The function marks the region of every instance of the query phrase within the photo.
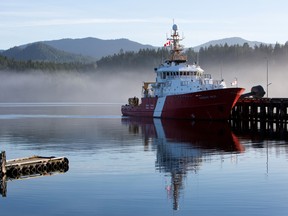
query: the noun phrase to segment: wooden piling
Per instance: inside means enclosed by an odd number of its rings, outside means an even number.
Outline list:
[[[237,100],[238,101],[232,110],[230,116],[230,120],[234,126],[237,124],[242,128],[252,127],[254,126],[259,128],[262,130],[267,130],[280,131],[287,130],[288,118],[288,98],[263,98],[259,99],[253,98],[245,98]]]
[[[5,151],[1,151],[0,158],[1,168],[0,172],[2,176],[6,174],[6,155]]]

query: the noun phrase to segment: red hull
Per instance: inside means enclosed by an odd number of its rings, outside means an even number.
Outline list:
[[[170,95],[163,99],[155,97],[156,98],[142,98],[141,104],[138,106],[132,106],[128,105],[122,106],[122,109],[121,109],[123,116],[155,117],[165,118],[184,119],[207,119],[224,120],[229,118],[231,110],[244,90],[243,88],[228,88],[224,89],[220,89],[177,95]],[[164,104],[159,108],[158,106],[160,101]],[[155,111],[156,108],[157,114]]]

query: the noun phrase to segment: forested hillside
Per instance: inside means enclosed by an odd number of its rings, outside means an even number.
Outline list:
[[[160,48],[156,49],[141,49],[137,52],[131,51],[125,52],[121,50],[118,54],[110,55],[102,58],[96,62],[90,63],[77,62],[61,63],[42,61],[17,61],[0,55],[0,70],[13,70],[17,71],[34,70],[67,70],[88,71],[86,70],[95,71],[99,70],[112,71],[132,71],[136,72],[142,69],[154,70],[152,69],[158,66],[161,62],[169,57],[169,50],[166,48]],[[188,57],[189,63],[198,62],[204,69],[212,66],[219,65],[223,66],[228,65],[252,65],[263,64],[267,59],[272,64],[288,65],[288,42],[284,45],[276,44],[276,46],[260,44],[259,46],[251,47],[246,43],[241,46],[239,45],[218,45],[201,48],[197,54],[192,48],[186,50],[185,52]]]
[[[243,64],[247,65],[256,64],[267,61],[276,62],[288,64],[288,42],[284,45],[276,44],[276,46],[260,44],[259,46],[251,47],[245,42],[242,46],[238,45],[234,45],[228,46],[227,44],[221,45],[210,46],[206,48],[201,48],[197,54],[193,49],[187,49],[185,52],[188,57],[189,63],[198,62],[201,66],[206,67],[217,64],[225,65],[226,64]],[[163,59],[166,59],[169,55],[169,50],[165,48],[157,49],[159,50],[143,49],[138,52],[122,52],[110,56],[104,57],[97,62],[98,69],[109,69],[113,70],[118,69],[133,70],[137,71],[137,68],[151,69],[161,63]]]
[[[5,51],[4,51],[0,54],[6,57],[20,61],[37,61],[52,62],[59,63],[80,62],[84,62],[82,63],[95,61],[95,59],[91,57],[85,56],[79,54],[75,54],[63,51],[55,48],[46,44],[39,42],[35,43],[34,43],[24,46],[18,47],[14,47]]]
[[[32,60],[26,61],[19,61],[5,57],[0,55],[0,71],[22,71],[40,70],[43,71],[90,71],[95,70],[96,66],[96,63],[83,63],[79,62],[61,63],[52,62],[40,61],[30,61]]]

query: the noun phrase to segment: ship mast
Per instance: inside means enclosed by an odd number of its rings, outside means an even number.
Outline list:
[[[173,32],[171,35],[171,36],[172,37],[167,39],[172,42],[172,46],[171,53],[169,61],[172,62],[179,63],[188,61],[187,60],[187,56],[183,55],[182,50],[183,52],[183,47],[179,42],[184,39],[182,37],[181,39],[178,33],[178,28],[176,24],[173,24],[172,28]]]

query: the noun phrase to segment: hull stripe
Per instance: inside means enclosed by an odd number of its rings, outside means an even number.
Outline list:
[[[162,138],[165,139],[166,137],[162,123],[160,118],[153,118],[153,122],[155,126],[156,132],[158,138]]]
[[[155,109],[153,115],[153,117],[161,117],[163,108],[166,100],[166,96],[162,97],[161,97],[157,99],[157,101]]]

